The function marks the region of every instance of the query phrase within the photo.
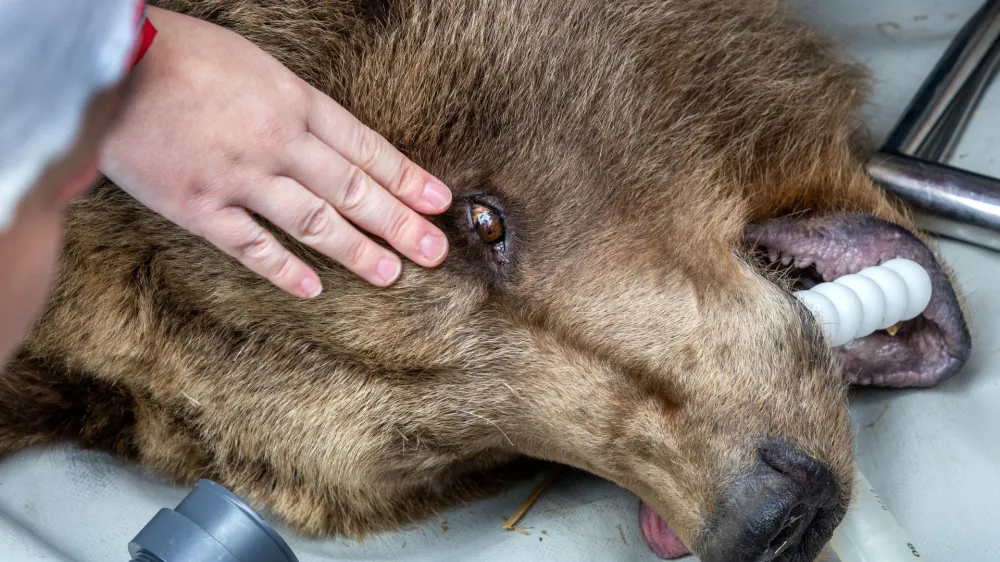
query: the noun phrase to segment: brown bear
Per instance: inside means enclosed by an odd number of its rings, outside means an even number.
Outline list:
[[[852,437],[845,395],[848,383],[926,387],[954,374],[969,356],[970,337],[950,278],[900,208],[869,182],[861,166],[865,148],[855,110],[863,99],[865,74],[787,14],[777,0],[312,0],[164,0],[156,4],[226,26],[252,40],[381,134],[456,192],[451,210],[433,220],[448,234],[452,250],[442,266],[428,270],[407,264],[397,285],[376,289],[285,235],[282,239],[320,273],[327,291],[308,303],[284,294],[202,240],[171,225],[107,183],[71,208],[60,280],[44,316],[0,379],[0,452],[64,438],[111,451],[182,482],[211,477],[308,534],[340,533],[355,537],[414,521],[453,503],[493,492],[521,473],[524,458],[560,463],[592,472],[633,491],[670,525],[646,537],[658,553],[681,541],[704,561],[812,560],[843,517],[852,491]],[[882,331],[833,350],[791,291],[896,257],[912,258],[930,271],[934,295],[927,311],[892,334]]]

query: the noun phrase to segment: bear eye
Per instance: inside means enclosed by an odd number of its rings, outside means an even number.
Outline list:
[[[502,220],[498,211],[490,207],[480,204],[473,204],[471,210],[472,219],[479,236],[483,241],[489,244],[495,244],[503,240],[505,232]]]

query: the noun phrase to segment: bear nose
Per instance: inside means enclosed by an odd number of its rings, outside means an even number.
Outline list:
[[[757,458],[750,474],[737,479],[724,493],[713,521],[704,537],[702,561],[707,562],[762,562],[812,560],[832,534],[837,516],[840,487],[829,469],[797,448],[781,440],[768,440],[759,446]]]

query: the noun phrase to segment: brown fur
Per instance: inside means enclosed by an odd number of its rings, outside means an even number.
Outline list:
[[[741,256],[740,235],[746,221],[797,212],[858,211],[910,225],[861,172],[853,113],[862,98],[864,73],[837,60],[824,42],[786,16],[774,0],[525,0],[289,1],[281,0],[165,0],[158,4],[229,26],[269,51],[303,78],[330,95],[455,189],[456,203],[438,222],[449,234],[453,249],[442,267],[427,271],[408,264],[397,286],[376,290],[309,250],[295,247],[322,274],[327,291],[313,303],[285,296],[203,241],[172,226],[109,185],[72,207],[61,277],[46,315],[0,383],[0,451],[68,437],[130,457],[181,482],[208,475],[281,516],[301,532],[363,534],[414,521],[438,508],[497,489],[513,460],[528,457],[563,463],[594,472],[636,492],[663,514],[687,543],[694,544],[724,486],[747,468],[757,438],[785,436],[831,467],[844,484],[850,481],[852,444],[840,367],[785,294]],[[464,222],[470,195],[503,211],[510,261],[498,263]]]

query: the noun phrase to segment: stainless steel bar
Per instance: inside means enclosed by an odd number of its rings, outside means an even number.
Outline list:
[[[930,135],[920,147],[914,155],[921,159],[934,162],[946,162],[951,159],[968,126],[969,121],[979,106],[982,98],[1000,70],[1000,39],[994,42],[981,63],[963,86],[942,117],[935,125]]]
[[[923,84],[884,145],[890,151],[911,155],[915,154],[930,135],[935,126],[971,75],[975,72],[991,47],[1000,37],[1000,0],[987,0],[962,28]]]
[[[1000,236],[996,231],[935,215],[925,213],[912,208],[913,219],[917,227],[927,232],[940,236],[986,248],[996,251],[1000,251]]]
[[[870,159],[866,170],[873,180],[890,192],[896,194],[919,212],[920,227],[937,234],[1000,250],[1000,180],[937,163],[926,162],[906,155],[881,152]]]

